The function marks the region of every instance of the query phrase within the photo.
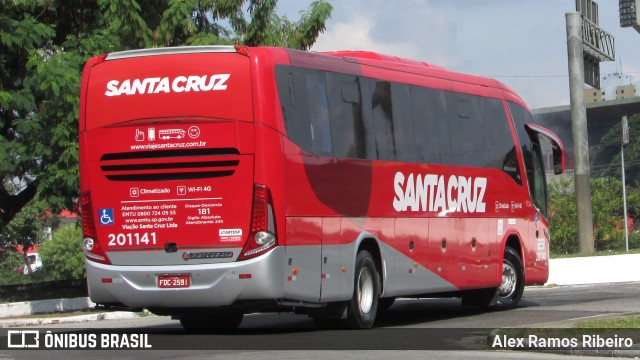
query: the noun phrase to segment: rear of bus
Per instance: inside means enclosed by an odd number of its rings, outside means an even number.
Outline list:
[[[274,299],[282,295],[281,275],[284,252],[277,244],[272,195],[269,187],[254,182],[255,143],[254,106],[250,59],[245,47],[193,47],[139,50],[105,55],[91,59],[85,67],[81,98],[80,120],[81,194],[84,240],[90,298],[97,304],[152,309],[159,313],[176,315],[187,314],[190,308],[217,308],[254,299]]]

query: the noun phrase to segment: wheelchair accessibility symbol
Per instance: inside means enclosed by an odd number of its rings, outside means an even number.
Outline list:
[[[113,225],[114,221],[113,208],[107,208],[103,209],[99,209],[99,213],[98,215],[100,220],[100,224],[103,225]]]

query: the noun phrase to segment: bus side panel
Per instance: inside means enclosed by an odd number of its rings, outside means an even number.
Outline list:
[[[321,276],[321,254],[322,218],[318,217],[287,217],[286,222],[286,236],[287,240],[286,253],[288,266],[286,275],[285,292],[284,297],[288,299],[313,302],[318,302],[320,298]]]
[[[416,218],[412,219],[396,218],[395,221],[394,238],[387,242],[398,248],[404,248],[413,257],[427,257],[425,244],[428,242],[429,222],[427,218]],[[389,278],[392,279],[388,285],[387,291],[391,293],[406,293],[421,288],[427,289],[428,285],[417,280],[422,277],[417,274],[425,268],[414,261],[408,263],[402,260],[403,256],[394,256],[394,260],[389,268]]]
[[[462,289],[486,288],[499,285],[497,274],[499,257],[495,249],[496,239],[489,230],[490,219],[484,218],[472,219],[465,219],[464,224],[464,235],[460,240],[459,247],[461,286]]]
[[[538,216],[535,220],[529,222],[530,233],[533,234],[526,243],[525,250],[523,251],[525,260],[524,261],[527,285],[535,285],[547,283],[549,272],[549,242],[544,233],[548,233],[549,226],[547,222],[542,216]]]
[[[350,297],[341,292],[340,279],[344,273],[341,269],[341,255],[342,251],[341,240],[341,219],[336,217],[324,217],[322,220],[322,253],[321,266],[322,270],[321,277],[321,301],[325,302],[342,300]]]

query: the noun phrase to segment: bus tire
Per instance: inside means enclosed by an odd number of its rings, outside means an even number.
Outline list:
[[[511,309],[517,306],[524,292],[524,284],[525,280],[524,275],[524,271],[521,258],[517,251],[509,246],[505,246],[504,257],[502,267],[502,277],[501,284],[497,290],[497,308],[502,309]]]
[[[230,330],[237,329],[241,324],[244,314],[239,312],[232,312],[224,314],[220,313],[213,316],[199,314],[187,315],[180,317],[180,323],[185,330],[189,332],[203,332],[221,330]]]
[[[378,308],[380,289],[380,277],[375,265],[375,262],[371,254],[366,249],[358,252],[356,259],[355,266],[354,288],[352,298],[348,305],[347,312],[347,325],[352,328],[361,329],[367,329],[372,327],[375,321]]]

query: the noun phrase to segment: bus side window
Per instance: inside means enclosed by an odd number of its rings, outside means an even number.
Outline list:
[[[408,85],[392,83],[391,88],[392,107],[393,133],[396,151],[397,161],[416,162],[416,156],[415,133],[413,129],[413,125],[410,102],[410,90]]]
[[[489,168],[495,168],[501,170],[506,173],[521,185],[520,171],[516,154],[514,140],[512,136],[511,131],[502,100],[487,98],[482,98],[482,106],[483,122],[486,126],[483,127],[485,142],[485,166]]]
[[[469,95],[450,93],[447,103],[450,106],[454,105],[450,112],[450,119],[452,131],[451,130],[452,159],[453,165],[481,167],[485,167],[484,156],[484,150],[483,125],[481,121],[481,115],[478,106],[477,99]]]
[[[310,126],[307,115],[308,114],[307,93],[305,82],[305,74],[301,70],[288,67],[280,66],[276,70],[278,90],[287,136],[296,144],[306,151],[312,152],[313,148],[312,144]]]
[[[360,84],[360,79],[354,76],[334,73],[326,73],[329,112],[329,116],[331,124],[331,133],[333,149],[333,156],[340,158],[366,158],[366,142],[364,132],[364,128]]]
[[[318,71],[306,71],[306,84],[308,107],[308,115],[310,130],[312,153],[318,155],[323,155],[327,156],[331,155],[331,134],[328,109],[328,103],[326,89],[325,78],[324,74]]]
[[[396,161],[396,149],[394,135],[393,118],[392,120],[393,112],[391,98],[391,86],[390,82],[372,80],[371,106],[376,143],[377,154],[377,158],[381,160],[387,160]]]
[[[411,104],[414,135],[416,145],[417,157],[417,162],[436,164],[446,164],[450,162],[451,147],[450,142],[449,126],[446,111],[446,100],[444,91],[415,86],[411,86]]]

